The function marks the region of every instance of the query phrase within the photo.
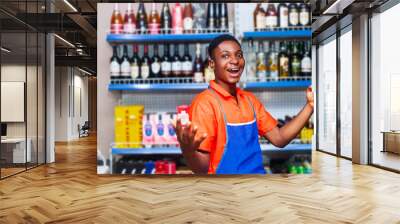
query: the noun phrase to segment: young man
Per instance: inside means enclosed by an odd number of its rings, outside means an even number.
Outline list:
[[[314,98],[310,88],[306,92],[307,103],[295,118],[281,128],[277,128],[277,122],[265,109],[261,102],[251,93],[240,89],[236,87],[245,66],[245,62],[240,44],[232,35],[220,35],[211,42],[208,49],[209,57],[209,63],[215,74],[215,81],[211,81],[208,89],[196,96],[191,105],[189,114],[190,120],[189,124],[183,125],[177,120],[175,128],[183,155],[188,165],[194,173],[223,174],[264,174],[265,172],[262,161],[262,155],[258,135],[263,136],[277,147],[284,147],[299,133],[312,114],[314,105]]]

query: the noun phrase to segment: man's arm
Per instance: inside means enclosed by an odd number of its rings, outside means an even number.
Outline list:
[[[271,130],[263,136],[270,141],[274,145],[282,148],[286,146],[290,141],[294,139],[305,125],[310,118],[313,113],[314,103],[314,97],[310,87],[307,90],[307,103],[294,119],[280,128],[276,127]]]
[[[207,133],[200,136],[196,135],[198,128],[190,123],[186,125],[182,125],[179,118],[174,126],[176,131],[178,141],[180,144],[181,149],[186,162],[189,167],[194,173],[207,174],[208,170],[209,162],[209,153],[199,151],[199,146],[204,140],[207,136]]]

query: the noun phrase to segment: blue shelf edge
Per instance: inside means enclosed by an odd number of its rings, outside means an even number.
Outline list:
[[[180,148],[174,147],[168,147],[170,148],[162,147],[159,147],[155,148],[112,148],[112,152],[110,152],[114,155],[142,155],[163,154],[181,154],[181,152]],[[278,148],[270,144],[266,145],[261,145],[262,151],[269,152],[279,152],[283,153],[296,152],[310,152],[311,154],[311,144],[290,144],[284,148]]]
[[[209,87],[207,83],[189,83],[187,84],[109,84],[108,89],[110,91],[130,91],[151,90],[203,90]],[[270,88],[306,88],[311,85],[311,80],[301,80],[297,81],[280,81],[258,82],[250,82],[244,84],[244,89]]]
[[[312,37],[312,33],[311,29],[305,29],[303,30],[286,30],[266,31],[256,31],[244,32],[243,35],[243,39],[248,39],[267,38],[310,38]]]
[[[202,41],[210,41],[216,37],[217,36],[224,34],[231,34],[228,32],[223,32],[219,33],[196,34],[108,34],[106,40],[110,43],[120,43],[143,42],[150,42],[173,41],[191,41],[189,42],[197,41],[195,42]]]

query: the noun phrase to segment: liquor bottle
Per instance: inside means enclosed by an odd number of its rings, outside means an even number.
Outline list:
[[[168,45],[164,45],[164,54],[161,61],[161,74],[162,76],[167,78],[171,76],[172,69],[172,65],[170,55],[170,46],[167,44]]]
[[[152,3],[152,9],[150,14],[148,24],[149,22],[149,28],[150,34],[159,34],[160,32],[160,28],[161,24],[160,17],[156,9],[156,4],[154,3]]]
[[[215,10],[214,3],[208,3],[207,14],[207,27],[209,30],[209,32],[213,32],[216,27],[215,20],[216,20],[215,15],[216,15]]]
[[[111,28],[110,30],[112,34],[121,34],[123,31],[123,19],[121,14],[118,8],[118,4],[117,2],[114,6],[114,10],[111,17]]]
[[[228,10],[227,3],[221,3],[220,6],[220,10],[219,8],[220,14],[220,29],[223,31],[228,31],[229,27],[228,26]]]
[[[194,82],[199,83],[204,82],[203,64],[203,62],[201,56],[201,46],[198,42],[196,45],[196,56],[194,62],[193,68],[194,74]]]
[[[131,71],[131,79],[135,79],[140,78],[140,59],[138,55],[138,47],[139,46],[135,45],[133,47],[133,54],[130,61]]]
[[[120,65],[120,61],[118,57],[117,51],[117,47],[115,46],[113,46],[113,54],[110,60],[110,75],[111,80],[114,80],[119,78],[121,70]]]
[[[256,74],[259,81],[266,81],[267,74],[267,70],[265,54],[264,49],[263,42],[259,42],[259,48],[257,53],[257,57]]]
[[[204,62],[204,74],[205,82],[208,83],[212,80],[216,79],[215,78],[214,70],[209,66],[209,61],[207,56]],[[208,46],[206,49],[206,52],[208,52]]]
[[[274,28],[278,26],[278,17],[276,9],[274,3],[270,3],[267,8],[266,15],[266,27],[270,28]]]
[[[164,3],[162,7],[161,18],[161,24],[162,32],[165,33],[170,33],[170,29],[172,28],[172,19],[170,11],[168,4],[169,3]]]
[[[206,26],[207,19],[206,16],[206,10],[202,3],[193,3],[193,7],[194,15],[193,13],[194,21],[194,28],[196,33],[202,33]]]
[[[181,3],[176,3],[173,9],[172,18],[172,32],[176,34],[182,34],[183,32],[183,10],[180,4]]]
[[[141,62],[140,67],[140,71],[141,77],[142,79],[146,79],[150,77],[150,59],[148,55],[148,45],[144,45],[144,53]]]
[[[306,26],[310,25],[310,10],[309,6],[305,3],[301,3],[299,7],[299,21],[301,26]]]
[[[174,53],[172,63],[172,75],[175,77],[181,77],[182,75],[182,67],[181,58],[179,54],[179,46],[177,43],[174,48]]]
[[[300,76],[301,72],[301,61],[298,49],[298,47],[297,43],[293,43],[293,50],[291,56],[290,63],[291,73],[290,75],[294,77],[296,77]]]
[[[127,47],[125,44],[123,47],[123,56],[121,60],[121,78],[124,79],[129,79],[131,74],[131,72],[130,61],[128,57]]]
[[[281,41],[280,52],[278,56],[279,60],[279,77],[288,77],[289,75],[289,58],[287,52],[286,43]]]
[[[147,17],[145,9],[144,3],[140,3],[139,6],[137,16],[136,23],[137,21],[137,26],[136,26],[139,32],[139,33],[144,34],[147,32]]]
[[[276,44],[273,42],[271,42],[270,47],[270,51],[268,57],[268,65],[270,73],[270,78],[274,80],[277,80],[278,78],[278,53],[276,50]]]
[[[266,26],[265,12],[263,8],[262,7],[261,3],[258,3],[253,13],[253,19],[255,30],[264,29]]]
[[[310,54],[309,48],[309,44],[306,44],[305,50],[304,51],[304,55],[301,61],[301,72],[302,76],[311,76],[312,68],[312,64]]]
[[[134,12],[131,6],[131,3],[128,3],[128,8],[126,11],[124,19],[124,23],[123,30],[124,28],[124,33],[128,34],[132,34],[135,33],[136,29],[136,22]]]
[[[151,77],[156,78],[160,78],[161,76],[161,58],[159,56],[158,46],[156,43],[153,47],[153,56],[151,60]]]
[[[182,62],[182,72],[184,77],[189,77],[193,76],[193,67],[192,58],[189,53],[189,46],[190,45],[186,44],[184,46],[184,54]]]
[[[279,3],[278,7],[279,23],[279,27],[282,28],[287,28],[289,25],[288,10],[288,6],[284,3]]]
[[[190,3],[186,3],[184,8],[183,19],[183,24],[184,32],[187,33],[192,33],[193,31],[193,11],[192,4]]]
[[[256,57],[257,59],[255,48],[254,50],[254,45],[253,40],[252,40],[248,42],[248,47],[247,51],[248,51],[247,55],[246,66],[246,70],[247,80],[251,82],[252,81],[256,81]]]
[[[296,3],[293,3],[289,4],[289,26],[298,26],[299,24],[299,13],[298,8]]]
[[[220,9],[219,11],[221,3],[214,3],[214,10],[215,14],[214,19],[215,17],[214,25],[215,23],[215,27],[218,31],[220,28]]]

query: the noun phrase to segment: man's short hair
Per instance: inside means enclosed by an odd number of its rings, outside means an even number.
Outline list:
[[[241,45],[237,39],[233,36],[228,34],[223,34],[214,38],[210,43],[208,47],[208,51],[209,57],[213,58],[212,57],[212,54],[213,50],[219,46],[219,44],[220,44],[225,41],[232,41],[236,42],[240,47]]]

